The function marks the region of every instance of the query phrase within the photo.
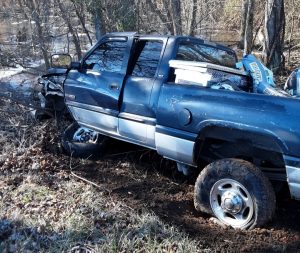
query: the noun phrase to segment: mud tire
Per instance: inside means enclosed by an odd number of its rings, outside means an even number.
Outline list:
[[[267,222],[272,219],[275,211],[276,203],[275,193],[271,184],[262,171],[251,163],[240,159],[224,159],[213,162],[204,168],[196,180],[194,194],[194,203],[196,210],[215,216],[211,206],[211,193],[212,189],[217,182],[225,179],[234,180],[244,186],[249,193],[253,201],[253,214],[251,220],[245,225],[244,225],[238,229],[250,229],[262,226]],[[230,226],[232,224],[225,224]]]

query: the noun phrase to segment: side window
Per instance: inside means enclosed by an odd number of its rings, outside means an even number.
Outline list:
[[[191,61],[195,61],[206,62],[225,66],[234,68],[236,63],[236,57],[234,53],[230,51],[223,50],[216,47],[210,46],[204,44],[196,43],[188,43],[184,42],[180,44],[179,45],[176,57],[177,60]]]
[[[161,53],[163,46],[163,42],[161,41],[146,41],[140,40],[142,41],[138,41],[136,46],[134,59],[135,57],[134,64],[132,74],[134,76],[142,77],[146,77],[150,78],[154,77],[159,63]]]
[[[86,59],[84,64],[87,69],[91,69],[97,71],[120,72],[122,68],[123,61],[126,48],[127,44],[127,42],[123,41],[122,42],[118,41],[109,41],[99,45],[99,47]]]

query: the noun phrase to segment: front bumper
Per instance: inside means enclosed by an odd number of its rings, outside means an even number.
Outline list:
[[[295,199],[300,200],[300,159],[298,158],[285,156],[284,159],[285,159],[286,167],[287,179],[290,191],[291,197]]]

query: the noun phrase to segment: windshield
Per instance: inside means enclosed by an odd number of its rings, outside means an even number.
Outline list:
[[[178,50],[176,56],[176,60],[192,61],[205,62],[221,65],[223,66],[235,68],[236,60],[236,56],[234,52],[203,44],[198,44],[190,42],[184,42],[179,45]]]

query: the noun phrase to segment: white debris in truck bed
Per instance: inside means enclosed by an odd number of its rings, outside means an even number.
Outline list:
[[[215,64],[203,62],[188,61],[176,60],[170,60],[169,62],[169,66],[176,69],[182,69],[194,71],[198,72],[202,72],[206,70],[204,69],[212,69],[226,72],[239,75],[243,75],[247,76],[249,74],[243,70],[227,67]]]

